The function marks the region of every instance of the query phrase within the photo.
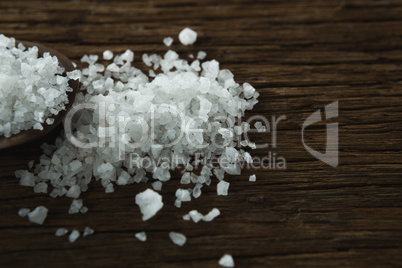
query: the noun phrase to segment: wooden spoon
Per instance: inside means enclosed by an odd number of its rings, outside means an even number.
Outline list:
[[[70,79],[68,83],[73,90],[72,92],[67,92],[69,102],[65,105],[65,109],[61,111],[56,115],[49,117],[54,119],[54,123],[50,125],[43,123],[43,130],[31,129],[23,131],[8,138],[1,136],[0,139],[0,150],[10,147],[26,143],[37,139],[45,135],[55,128],[64,118],[72,106],[79,87],[79,81]],[[21,43],[27,48],[35,46],[38,47],[38,56],[41,57],[44,52],[49,52],[53,56],[57,56],[59,63],[59,65],[64,68],[67,73],[75,69],[72,63],[66,56],[55,50],[47,47],[38,43],[25,41],[20,41],[15,43]],[[65,73],[62,75],[66,75]]]

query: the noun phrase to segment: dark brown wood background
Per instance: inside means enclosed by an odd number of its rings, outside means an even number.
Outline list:
[[[173,206],[175,189],[179,186],[178,175],[163,186],[164,208],[151,220],[144,222],[134,200],[135,195],[151,185],[145,183],[115,188],[115,193],[105,194],[99,183],[92,183],[89,191],[82,196],[90,211],[86,214],[67,215],[71,199],[65,198],[54,199],[21,186],[13,175],[15,170],[27,167],[28,160],[39,160],[41,141],[0,152],[0,267],[79,267],[104,266],[127,267],[218,267],[218,260],[225,253],[233,254],[237,267],[348,266],[402,266],[402,79],[402,0],[371,0],[217,1],[195,1],[173,0],[147,1],[1,1],[0,5],[0,33],[23,40],[40,42],[61,52],[77,63],[84,53],[102,53],[106,48],[118,53],[131,48],[138,63],[142,53],[164,53],[167,49],[161,42],[165,36],[174,36],[175,42],[172,48],[184,56],[202,49],[208,53],[207,59],[217,59],[223,68],[230,68],[238,82],[251,82],[261,94],[260,102],[248,116],[258,114],[270,117],[286,115],[287,119],[279,124],[278,147],[254,151],[256,156],[265,156],[270,151],[286,159],[287,170],[245,169],[241,176],[227,178],[231,182],[229,196],[216,196],[216,181],[209,187],[204,187],[202,196],[178,209]],[[301,142],[301,127],[305,119],[313,112],[336,100],[340,103],[339,116],[309,129],[305,142],[321,152],[325,147],[325,123],[339,122],[339,167],[333,168],[316,159],[305,150]],[[34,207],[45,204],[50,210],[44,226],[35,225],[16,215],[20,207]],[[223,214],[211,223],[196,223],[182,221],[181,216],[193,208],[205,213],[217,206]],[[54,232],[60,227],[83,230],[88,224],[97,232],[70,245],[66,237],[55,237]],[[187,47],[178,44],[177,33],[188,25],[199,33],[196,45]],[[169,241],[168,232],[173,230],[185,233],[189,239],[181,249]],[[144,244],[134,238],[134,232],[147,231],[148,241]],[[253,135],[256,141],[271,141],[270,133]],[[248,175],[257,173],[257,183],[248,183]],[[58,133],[54,133],[44,141],[52,142]]]

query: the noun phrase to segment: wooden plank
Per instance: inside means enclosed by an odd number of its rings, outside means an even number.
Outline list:
[[[79,266],[166,267],[218,267],[218,260],[225,253],[233,254],[237,267],[339,266],[401,266],[402,262],[402,127],[401,123],[402,113],[402,2],[397,0],[376,1],[372,0],[328,1],[308,0],[270,1],[206,1],[192,2],[183,0],[151,1],[0,1],[0,33],[23,40],[40,42],[60,51],[78,63],[83,54],[101,53],[107,48],[119,53],[129,48],[136,52],[135,61],[143,68],[139,58],[142,53],[165,53],[167,49],[161,42],[164,37],[173,36],[176,42],[170,47],[184,57],[204,49],[208,54],[207,59],[217,59],[222,67],[232,70],[238,82],[251,82],[261,94],[255,109],[246,114],[246,119],[256,115],[286,117],[279,125],[276,148],[254,150],[254,156],[265,157],[271,152],[286,159],[286,170],[253,168],[245,168],[241,176],[227,178],[231,182],[229,196],[216,196],[216,181],[209,187],[204,186],[202,196],[178,209],[173,206],[175,190],[179,187],[179,173],[163,186],[164,208],[151,221],[143,222],[134,200],[134,195],[150,186],[143,184],[115,187],[115,193],[105,194],[99,183],[93,182],[89,191],[82,196],[89,210],[87,214],[67,215],[71,200],[67,198],[54,199],[20,186],[14,176],[15,169],[26,169],[29,160],[39,161],[41,142],[53,142],[61,128],[40,141],[0,152],[0,240],[0,267],[64,267]],[[339,101],[339,117],[311,127],[306,133],[306,144],[322,152],[325,147],[325,123],[339,122],[339,166],[334,168],[322,163],[305,150],[301,141],[301,130],[303,123],[309,115],[333,101]],[[47,205],[50,215],[43,226],[34,225],[17,215],[18,208]],[[193,208],[205,213],[217,206],[222,214],[211,223],[194,223],[182,221],[181,216]],[[60,227],[83,230],[85,226],[91,226],[97,234],[70,244],[66,237],[56,238],[53,233]],[[184,47],[178,44],[177,33],[187,25],[198,31],[199,37],[195,46]],[[172,230],[184,232],[189,242],[182,248],[172,245],[167,234]],[[257,142],[272,142],[272,132],[249,135]],[[142,244],[134,238],[134,232],[147,231],[148,241]],[[250,174],[258,175],[255,183],[247,182]]]

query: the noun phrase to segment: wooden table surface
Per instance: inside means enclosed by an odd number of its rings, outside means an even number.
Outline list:
[[[247,168],[238,176],[227,176],[231,183],[229,196],[216,196],[216,178],[210,187],[204,187],[202,196],[178,209],[173,206],[175,190],[179,187],[178,175],[163,186],[164,208],[151,220],[143,222],[138,208],[135,204],[135,195],[151,184],[138,184],[115,188],[115,193],[106,194],[98,182],[92,182],[89,191],[81,195],[90,212],[83,214],[67,215],[71,198],[54,199],[21,186],[13,174],[18,169],[26,169],[29,160],[38,160],[41,153],[40,144],[44,141],[52,143],[59,133],[54,133],[41,141],[0,152],[0,267],[218,267],[218,260],[225,253],[232,253],[237,267],[291,267],[295,266],[320,267],[336,266],[387,267],[402,265],[402,34],[402,0],[344,0],[324,1],[310,0],[278,1],[186,1],[182,0],[152,1],[38,1],[0,0],[0,33],[23,40],[40,42],[61,52],[77,63],[83,54],[101,54],[106,48],[118,53],[130,48],[136,52],[135,59],[139,64],[142,53],[163,53],[168,49],[161,43],[164,37],[173,35],[175,42],[171,48],[184,56],[204,49],[208,54],[207,59],[217,59],[223,68],[231,69],[237,82],[249,82],[261,93],[260,102],[247,116],[262,115],[268,118],[283,115],[287,118],[279,123],[277,135],[277,148],[256,149],[253,154],[261,157],[275,153],[286,160],[286,170]],[[339,116],[306,129],[305,143],[321,153],[325,150],[325,124],[339,122],[339,166],[332,167],[313,157],[303,146],[301,136],[302,125],[309,115],[335,101],[339,101]],[[43,204],[49,208],[49,215],[42,227],[17,216],[18,208],[32,208]],[[214,207],[221,209],[221,215],[212,222],[191,223],[181,220],[182,215],[194,208],[205,214]],[[92,227],[96,233],[70,244],[65,237],[55,237],[54,232],[61,227],[83,230],[86,225]],[[186,47],[179,44],[177,34],[185,27],[192,27],[199,35],[195,45]],[[167,233],[174,230],[184,233],[189,240],[182,249],[171,243]],[[252,135],[256,142],[271,142],[271,132]],[[143,243],[134,238],[134,232],[147,231],[148,241]],[[257,174],[257,181],[252,183],[247,180],[250,174]]]

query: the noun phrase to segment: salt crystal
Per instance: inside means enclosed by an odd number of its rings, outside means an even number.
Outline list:
[[[70,206],[68,213],[71,214],[75,214],[79,212],[83,205],[83,203],[82,199],[77,199],[73,200]]]
[[[248,145],[250,148],[255,149],[256,149],[256,144],[251,142],[249,142]]]
[[[43,130],[43,126],[38,122],[39,123],[35,123],[33,127],[33,129],[42,130]]]
[[[174,232],[173,231],[169,233],[169,236],[173,243],[181,247],[182,246],[186,243],[186,236],[180,233]]]
[[[73,243],[79,238],[80,234],[78,230],[73,230],[69,236],[70,237],[68,239],[70,243]]]
[[[250,98],[254,95],[255,91],[255,88],[253,87],[248,83],[244,83],[243,85],[244,93],[245,98]]]
[[[43,182],[41,182],[35,185],[33,190],[34,190],[35,193],[47,193],[47,191],[48,185],[45,183]]]
[[[123,170],[118,178],[118,179],[116,183],[118,185],[124,185],[128,184],[129,181],[131,177],[130,174]]]
[[[120,68],[114,63],[109,64],[106,68],[106,70],[112,72],[117,72],[115,73],[119,72]]]
[[[145,242],[147,239],[146,233],[144,232],[139,232],[135,234],[135,237],[139,240],[143,242]]]
[[[162,187],[162,182],[158,181],[154,182],[153,181],[152,186],[155,191],[161,191]]]
[[[87,237],[86,236],[94,234],[94,230],[91,228],[87,226],[87,228],[86,226],[83,233],[83,237]]]
[[[230,183],[226,182],[222,180],[222,181],[219,182],[217,186],[217,194],[220,195],[228,195],[228,190]]]
[[[78,185],[74,185],[70,187],[66,194],[67,197],[76,198],[78,198],[80,196],[81,192],[80,186]]]
[[[20,210],[19,208],[18,214],[20,217],[24,217],[27,216],[27,215],[30,211],[30,209],[26,208],[21,208]]]
[[[55,235],[56,236],[58,236],[59,237],[64,235],[68,233],[68,230],[64,228],[60,228],[56,230]]]
[[[166,37],[163,39],[163,43],[168,47],[171,46],[173,42],[173,38],[171,37]]]
[[[84,213],[83,214],[87,212],[88,212],[88,208],[85,206],[84,206],[80,209],[80,213]]]
[[[250,183],[251,182],[255,182],[256,180],[256,175],[251,175],[249,178]]]
[[[133,61],[134,57],[134,52],[130,50],[126,50],[121,56],[120,54],[120,59],[126,62],[130,62],[131,63]]]
[[[224,267],[230,268],[235,266],[233,258],[230,254],[225,254],[220,258],[219,262],[219,266],[220,265]]]
[[[190,45],[194,43],[196,41],[197,37],[197,32],[189,28],[184,28],[179,34],[179,38],[180,42],[184,45]]]
[[[186,202],[191,201],[191,195],[189,191],[184,189],[177,189],[175,194],[178,199],[182,202]]]
[[[199,51],[197,55],[197,59],[201,60],[205,59],[205,58],[207,55],[205,51]]]
[[[48,125],[52,125],[54,123],[55,119],[53,118],[48,118],[47,117],[46,122]]]
[[[103,58],[106,60],[111,60],[113,57],[113,52],[109,50],[105,50],[103,53]]]
[[[193,193],[194,198],[199,198],[201,196],[202,192],[201,193],[202,184],[199,183],[198,182],[194,188],[192,193]]]
[[[67,76],[69,79],[76,80],[81,80],[81,71],[77,70],[73,70],[75,71],[67,72]]]
[[[185,220],[189,220],[192,219],[195,223],[199,222],[201,220],[208,222],[212,221],[213,219],[220,215],[220,213],[219,209],[215,208],[208,213],[209,214],[203,215],[199,212],[197,210],[193,210],[191,211],[187,214],[183,216],[184,221]]]
[[[32,169],[34,164],[34,160],[32,160],[28,162],[28,168],[31,169]]]
[[[105,193],[110,193],[114,192],[114,188],[112,183],[110,183],[106,185],[105,189]]]
[[[243,155],[244,160],[248,163],[252,163],[253,161],[252,157],[251,156],[248,152],[245,152]]]
[[[193,210],[189,212],[189,215],[192,220],[196,223],[200,221],[203,217],[203,215],[196,210]]]
[[[28,216],[29,221],[41,225],[45,220],[47,216],[48,210],[46,207],[42,206],[38,206],[32,211],[27,214]]]
[[[144,222],[152,217],[163,207],[162,196],[156,192],[150,189],[148,189],[136,195],[135,201],[136,203],[139,207],[142,214],[143,214],[142,219]]]
[[[174,203],[174,206],[178,208],[182,207],[181,206],[182,201],[181,200],[177,198]]]
[[[215,218],[220,215],[220,213],[219,209],[215,208],[213,208],[207,215],[203,216],[202,220],[208,222],[212,221]]]

